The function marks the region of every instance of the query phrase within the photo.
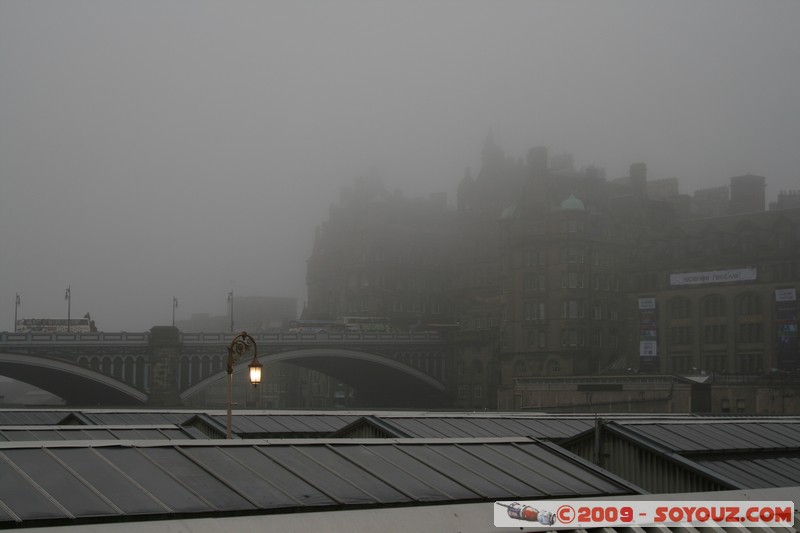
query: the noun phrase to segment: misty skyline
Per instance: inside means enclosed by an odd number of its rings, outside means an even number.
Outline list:
[[[65,290],[71,286],[73,318],[90,312],[100,329],[138,331],[171,323],[173,297],[178,297],[177,321],[196,313],[226,314],[227,294],[305,298],[305,262],[311,254],[315,226],[325,221],[340,189],[376,168],[386,186],[412,197],[447,191],[450,204],[467,166],[477,175],[482,144],[489,131],[507,154],[521,159],[532,146],[546,145],[551,155],[572,153],[577,168],[594,165],[605,168],[608,180],[627,174],[630,163],[646,162],[649,179],[678,177],[682,193],[729,184],[729,177],[750,173],[766,176],[768,203],[782,190],[800,188],[800,108],[796,96],[800,81],[800,3],[789,1],[549,1],[333,2],[75,1],[4,0],[0,10],[0,330],[13,330],[15,293],[21,296],[20,318],[66,318]]]

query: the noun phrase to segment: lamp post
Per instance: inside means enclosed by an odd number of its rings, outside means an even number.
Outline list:
[[[21,301],[19,293],[16,293],[15,307],[14,326],[14,332],[17,332],[18,310],[21,304]]]
[[[68,286],[67,290],[66,288],[65,299],[68,303],[67,326],[67,332],[70,332],[70,326],[71,318],[70,314],[71,310],[71,286]]]
[[[228,380],[227,391],[227,400],[226,439],[232,439],[232,409],[233,401],[232,396],[233,370],[236,363],[243,354],[253,347],[253,359],[248,366],[250,383],[255,386],[261,383],[263,365],[257,359],[257,345],[255,340],[245,332],[241,332],[233,338],[228,348],[227,365]]]
[[[228,299],[230,316],[230,332],[233,332],[234,325],[233,308],[233,291],[231,290],[228,295]]]

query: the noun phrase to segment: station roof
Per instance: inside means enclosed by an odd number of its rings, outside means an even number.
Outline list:
[[[566,419],[551,417],[544,418],[499,416],[493,417],[478,417],[466,415],[458,416],[426,416],[378,415],[362,417],[337,432],[332,436],[345,436],[361,427],[368,425],[388,437],[445,438],[486,437],[532,437],[544,439],[558,439],[574,436],[594,426],[594,421],[591,417]]]
[[[131,426],[70,426],[0,426],[0,442],[26,442],[86,440],[167,440],[205,439],[210,438],[195,428],[175,425]]]
[[[781,419],[718,419],[653,421],[629,420],[617,420],[612,423],[623,428],[630,434],[642,439],[656,443],[678,453],[687,454],[728,451],[761,451],[795,449],[800,450],[800,419],[793,417]]]
[[[650,421],[636,420],[616,420],[603,422],[602,429],[675,463],[685,469],[703,473],[730,487],[745,489],[794,486],[800,484],[800,418],[794,417],[779,418],[716,418]],[[573,449],[573,443],[594,437],[594,431],[588,431],[562,443],[568,449]]]
[[[489,502],[497,500],[620,496],[641,493],[640,489],[550,444],[529,439],[468,439],[292,440],[274,440],[4,442],[0,446],[0,527],[69,525],[85,523],[177,519],[315,511],[358,509],[430,504]]]
[[[468,413],[385,411],[233,411],[233,432],[241,438],[265,438],[350,437],[349,432],[361,425],[374,425],[377,432],[387,437],[458,438],[501,437],[532,437],[551,440],[572,438],[594,427],[598,417],[592,414],[561,414],[526,412],[480,412]],[[784,417],[748,419],[740,417],[701,417],[685,414],[606,414],[600,418],[629,426],[636,425],[638,435],[681,452],[719,450],[725,446],[731,449],[763,449],[782,446],[781,442],[800,442],[800,417]],[[0,428],[10,426],[61,426],[65,425],[102,426],[177,426],[190,427],[198,416],[224,433],[226,415],[223,410],[183,410],[71,409],[35,410],[0,410]]]

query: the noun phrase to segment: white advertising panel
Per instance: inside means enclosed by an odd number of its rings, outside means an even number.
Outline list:
[[[638,298],[638,309],[656,309],[656,298]]]
[[[775,292],[775,301],[796,301],[796,290],[793,288],[788,288],[784,289],[777,289]]]
[[[714,283],[723,283],[749,281],[757,280],[757,269],[754,267],[737,269],[699,272],[688,272],[684,273],[670,274],[670,285],[675,286],[705,284]]]
[[[657,354],[657,341],[640,341],[640,357],[655,357]]]

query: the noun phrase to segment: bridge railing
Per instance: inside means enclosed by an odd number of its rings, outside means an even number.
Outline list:
[[[0,343],[7,344],[63,343],[87,344],[90,343],[107,344],[120,343],[129,343],[146,344],[149,340],[149,332],[112,332],[56,333],[26,332],[27,333],[9,332],[0,332]]]
[[[389,342],[440,341],[444,338],[435,332],[399,333],[366,332],[306,333],[271,332],[250,334],[258,342],[270,343],[291,342],[332,342],[345,341],[368,342]],[[48,333],[28,332],[24,333],[0,332],[0,344],[10,345],[19,344],[117,344],[148,344],[150,332],[103,332],[81,333]],[[181,342],[193,344],[228,344],[238,333],[182,333],[179,338]]]
[[[443,338],[437,333],[433,332],[417,333],[366,333],[352,332],[330,333],[299,333],[274,332],[270,333],[254,333],[250,335],[258,342],[294,342],[298,341],[307,342],[352,341],[383,341],[387,342],[410,341],[439,341]],[[181,341],[185,343],[217,344],[230,342],[238,333],[200,333],[181,333]]]

